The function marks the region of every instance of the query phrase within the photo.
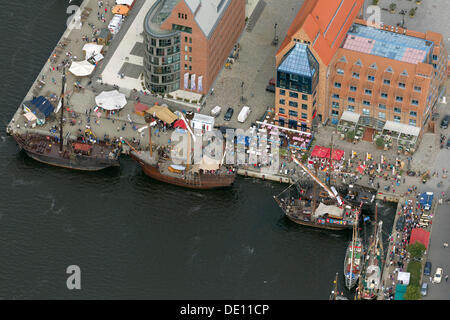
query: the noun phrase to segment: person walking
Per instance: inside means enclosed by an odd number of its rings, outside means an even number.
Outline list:
[[[445,276],[445,281],[448,282],[448,275]]]

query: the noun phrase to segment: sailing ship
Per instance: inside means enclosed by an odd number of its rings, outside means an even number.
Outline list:
[[[330,295],[329,300],[348,300],[343,294],[342,292],[340,293],[339,294],[337,282],[338,280],[338,274],[337,272],[334,280],[333,283],[333,290],[332,290]]]
[[[27,133],[22,134],[16,133],[12,135],[21,150],[22,150],[30,157],[38,161],[49,165],[84,171],[96,171],[111,167],[116,167],[120,166],[119,160],[120,148],[105,142],[99,142],[91,144],[80,137],[75,140],[64,139],[63,134],[64,95],[66,78],[65,73],[63,70],[61,100],[61,112],[59,129],[60,135],[59,139],[53,136],[47,135]]]
[[[229,187],[233,185],[236,177],[236,173],[234,169],[221,164],[203,162],[190,166],[188,160],[186,165],[174,164],[169,155],[160,148],[153,152],[151,140],[151,126],[149,123],[149,151],[139,151],[134,148],[125,140],[123,141],[131,147],[130,154],[131,158],[138,162],[146,175],[156,180],[178,186],[193,189],[211,189]],[[187,159],[190,159],[190,140],[193,135],[192,131],[184,116],[180,114],[188,130],[188,152]]]
[[[363,280],[360,286],[360,297],[363,299],[370,300],[375,299],[378,295],[381,285],[381,280],[383,261],[382,227],[382,221],[380,221],[376,224],[375,224],[374,233],[372,237],[370,245],[367,251],[364,270],[362,278]],[[375,217],[377,216],[377,205],[375,208]],[[375,218],[375,222],[377,221]]]
[[[353,225],[352,241],[350,241],[347,248],[344,262],[344,266],[345,286],[350,290],[355,286],[360,277],[364,259],[364,248],[362,240],[358,234],[358,216],[361,211],[362,203],[360,209],[355,216],[355,222]]]
[[[296,223],[305,226],[331,230],[341,230],[352,229],[355,222],[354,216],[355,212],[354,208],[344,203],[336,191],[329,188],[314,174],[293,156],[292,160],[303,169],[314,181],[312,195],[306,196],[300,192],[292,196],[291,193],[286,197],[280,199],[280,195],[284,194],[287,190],[296,191],[291,189],[291,185],[277,196],[273,197],[283,211],[287,218]],[[318,195],[317,185],[320,185],[327,194],[319,198]]]

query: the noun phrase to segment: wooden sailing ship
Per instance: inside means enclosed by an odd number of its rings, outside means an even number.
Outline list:
[[[119,160],[120,148],[105,142],[89,143],[84,141],[81,137],[73,141],[68,139],[64,139],[63,132],[64,96],[66,77],[63,70],[61,100],[61,111],[59,129],[60,134],[59,138],[50,135],[34,134],[29,133],[19,134],[13,134],[13,137],[17,143],[20,149],[24,151],[28,156],[38,161],[49,165],[84,171],[96,171],[110,167],[116,167],[120,166]]]
[[[293,161],[299,165],[302,169],[310,175],[314,181],[312,197],[303,197],[298,194],[281,198],[280,195],[284,194],[287,190],[291,190],[291,186],[282,192],[278,196],[274,196],[275,201],[283,211],[287,218],[296,223],[305,226],[331,230],[345,230],[352,229],[355,222],[354,216],[355,212],[354,208],[345,204],[337,193],[329,188],[314,174],[293,156]],[[327,194],[319,198],[316,185],[320,185]]]
[[[358,233],[358,217],[361,212],[362,203],[360,209],[355,216],[355,222],[353,225],[352,241],[349,242],[346,252],[344,263],[344,269],[345,285],[347,289],[351,290],[355,286],[358,281],[360,277],[363,265],[364,257],[364,247],[363,242]]]
[[[187,133],[188,141],[188,152],[186,161],[186,165],[174,164],[169,155],[160,149],[155,153],[153,150],[151,139],[151,128],[150,124],[148,125],[149,131],[149,151],[139,151],[130,146],[132,150],[130,153],[131,158],[138,162],[146,175],[156,180],[178,186],[193,189],[213,189],[233,186],[236,176],[236,172],[230,167],[220,164],[209,164],[201,163],[190,166],[189,164],[191,144],[190,139],[193,134],[185,118],[181,115],[189,132]]]
[[[361,282],[360,283],[359,295],[361,299],[370,300],[376,299],[381,288],[381,282],[383,263],[383,253],[382,230],[382,221],[377,222],[377,205],[375,208],[375,224],[373,236],[371,238],[370,245],[365,256],[365,263]]]

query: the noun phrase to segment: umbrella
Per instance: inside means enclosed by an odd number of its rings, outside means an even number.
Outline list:
[[[86,61],[82,61],[78,62],[77,61],[73,61],[70,68],[69,67],[69,72],[76,76],[87,76],[91,74],[95,68],[95,66],[90,63]]]
[[[187,129],[186,125],[184,121],[180,119],[181,120],[177,120],[174,124],[174,128],[178,128],[178,127],[183,129]]]
[[[99,95],[95,98],[96,104],[100,107],[106,110],[118,110],[123,108],[127,103],[127,101],[125,95],[116,90],[111,90],[113,91],[104,91]]]

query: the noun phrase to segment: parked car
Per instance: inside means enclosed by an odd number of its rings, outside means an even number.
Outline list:
[[[251,110],[248,106],[244,106],[241,110],[238,116],[238,121],[242,123],[245,122],[247,118],[251,111]]]
[[[270,92],[275,93],[275,86],[270,84],[268,86],[267,84],[266,91]]]
[[[211,116],[216,117],[221,113],[221,107],[219,106],[215,106],[211,111]]]
[[[446,114],[448,115],[445,115],[441,122],[440,127],[443,129],[447,129],[450,121],[450,115]]]
[[[230,121],[234,112],[233,108],[229,107],[226,112],[224,116],[224,120],[226,121]]]
[[[429,261],[428,260],[425,264],[424,269],[424,275],[426,276],[430,276],[432,267],[432,263]]]
[[[442,279],[443,269],[440,267],[439,266],[436,270],[436,272],[433,278],[433,283],[440,283]]]
[[[421,287],[421,294],[422,296],[426,296],[427,294],[428,287],[428,283],[424,282]]]

